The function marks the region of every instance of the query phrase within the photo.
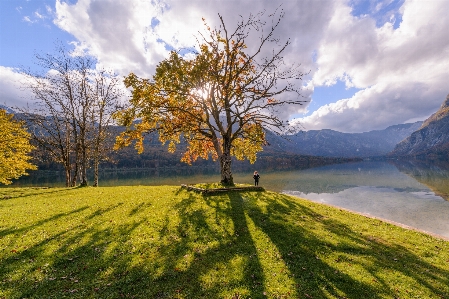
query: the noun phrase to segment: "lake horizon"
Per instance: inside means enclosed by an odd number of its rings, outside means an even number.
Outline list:
[[[261,174],[260,185],[268,190],[303,198],[316,202],[338,207],[371,217],[382,219],[430,233],[449,238],[449,197],[444,186],[449,186],[449,171],[446,164],[442,167],[424,163],[418,164],[400,160],[390,161],[364,161],[329,165],[305,169],[291,170],[266,170],[254,167]],[[138,168],[126,169],[113,169],[101,172],[100,186],[135,185],[174,185],[219,182],[220,176],[217,167],[186,167],[177,168],[143,169]],[[28,177],[24,177],[15,182],[11,187],[64,187],[64,181],[63,172],[36,171]],[[233,173],[235,183],[253,184],[252,169]]]

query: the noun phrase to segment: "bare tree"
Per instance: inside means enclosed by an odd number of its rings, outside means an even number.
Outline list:
[[[31,124],[34,142],[54,161],[63,165],[66,177],[66,186],[75,186],[79,180],[81,186],[88,185],[87,170],[93,162],[96,169],[95,185],[98,185],[98,165],[107,155],[99,153],[107,149],[103,144],[106,140],[108,126],[112,125],[111,114],[116,108],[119,99],[123,93],[120,87],[118,78],[114,73],[103,70],[95,70],[96,60],[88,56],[71,55],[64,46],[58,45],[55,54],[36,55],[37,65],[43,70],[39,73],[25,71],[26,79],[25,86],[31,90],[34,96],[33,100],[26,109],[17,108],[26,115],[27,121]]]
[[[114,143],[111,137],[115,136],[114,127],[110,126],[113,124],[113,113],[117,111],[120,98],[123,96],[123,92],[119,89],[120,83],[118,77],[113,74],[113,73],[103,70],[98,72],[94,79],[91,93],[93,97],[91,101],[92,106],[91,110],[93,123],[92,133],[93,131],[93,150],[94,186],[98,186],[99,174],[99,165],[101,161],[108,160],[108,154],[113,148]]]

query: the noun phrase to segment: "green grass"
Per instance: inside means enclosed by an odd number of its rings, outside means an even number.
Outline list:
[[[172,186],[146,187],[129,187],[80,188],[72,189],[0,189],[0,298],[445,298],[449,298],[449,242],[327,206],[271,192],[232,192],[222,195],[204,196]]]

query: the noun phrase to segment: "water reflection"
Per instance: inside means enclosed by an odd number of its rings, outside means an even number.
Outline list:
[[[395,160],[390,162],[395,165],[400,171],[406,174],[420,182],[428,187],[438,195],[449,201],[449,161],[431,161],[409,160]]]
[[[312,169],[297,173],[296,177],[292,174],[293,179],[283,186],[283,192],[315,201],[345,208],[373,216],[390,220],[433,233],[449,237],[449,202],[445,200],[411,175],[407,173],[398,170],[395,165],[385,162],[363,162],[340,165],[335,165]],[[449,185],[448,172],[440,169],[438,178],[438,182],[445,182],[445,186]],[[426,172],[426,182],[435,181],[433,172]],[[313,185],[313,181],[320,181],[320,184]],[[422,170],[416,170],[423,174]]]
[[[356,163],[337,164],[303,170],[291,171],[262,173],[261,181],[267,189],[279,192],[287,190],[291,190],[300,191],[306,194],[311,193],[337,193],[347,189],[359,186],[364,186],[383,187],[401,189],[412,191],[422,190],[423,185],[397,170],[395,166],[385,162],[360,162]],[[242,176],[242,174],[236,174],[236,178],[243,181],[249,173]]]
[[[100,186],[116,186],[120,185],[124,186],[147,185],[178,185],[182,183],[194,183],[197,178],[201,181],[205,180],[209,182],[219,181],[218,169],[214,166],[210,167],[181,166],[183,167],[136,168],[101,169],[100,173]],[[13,183],[12,187],[46,186],[49,187],[65,187],[64,171],[39,171],[31,172],[29,176],[22,177]],[[93,178],[92,174],[88,173],[89,182],[92,182]],[[190,181],[189,178],[195,178]]]

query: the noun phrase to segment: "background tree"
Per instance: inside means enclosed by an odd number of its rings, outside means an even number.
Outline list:
[[[157,67],[152,80],[139,78],[132,72],[125,80],[125,85],[132,88],[132,97],[128,108],[117,113],[117,119],[129,129],[117,138],[117,147],[126,146],[136,139],[137,150],[142,151],[143,133],[150,131],[158,131],[161,143],[169,142],[169,150],[173,152],[182,137],[187,141],[187,149],[181,160],[189,164],[201,157],[205,159],[210,157],[220,163],[222,183],[232,185],[231,155],[240,160],[247,159],[252,163],[256,160],[256,156],[266,141],[264,130],[271,130],[281,134],[286,132],[289,128],[288,122],[281,119],[278,108],[287,105],[299,105],[305,102],[298,99],[299,93],[295,80],[301,80],[304,74],[300,72],[298,66],[286,65],[282,56],[291,41],[281,42],[273,35],[284,15],[282,11],[272,16],[271,23],[267,24],[260,19],[264,14],[250,15],[248,19],[240,21],[233,32],[228,32],[223,19],[219,14],[221,24],[218,29],[211,29],[206,25],[208,36],[201,35],[198,44],[199,51],[193,59],[189,59],[176,52],[171,52],[170,57],[160,63]],[[259,35],[256,44],[251,46],[249,52],[247,43],[253,31]],[[288,93],[293,93],[289,98]]]
[[[100,162],[109,160],[109,154],[113,148],[114,142],[112,137],[116,135],[116,128],[112,124],[114,123],[113,118],[113,113],[117,111],[120,98],[123,96],[123,91],[119,88],[120,82],[117,76],[110,72],[103,70],[97,72],[91,88],[92,99],[91,97],[91,109],[93,126],[92,131],[93,142],[92,149],[93,153],[94,181],[93,185],[98,187],[99,181],[99,166]]]
[[[0,110],[0,183],[5,184],[11,184],[11,179],[16,179],[23,175],[27,175],[26,170],[34,170],[38,168],[29,162],[31,158],[28,154],[32,151],[33,147],[30,143],[30,135],[27,131],[22,122],[14,120],[12,114],[7,114],[5,110],[1,109]]]
[[[37,65],[41,67],[42,72],[37,74],[29,71],[25,73],[27,77],[26,87],[30,89],[34,96],[34,102],[25,109],[21,109],[32,128],[33,139],[40,148],[42,153],[47,154],[50,159],[64,166],[66,178],[66,186],[76,186],[79,179],[81,185],[87,185],[87,170],[93,163],[95,170],[95,185],[98,185],[98,166],[101,160],[107,159],[107,154],[101,153],[112,147],[104,146],[108,137],[111,138],[108,127],[112,125],[111,110],[115,111],[123,91],[120,86],[120,82],[114,73],[103,70],[96,70],[96,60],[88,56],[73,55],[62,46],[57,46],[56,54],[36,55]]]

